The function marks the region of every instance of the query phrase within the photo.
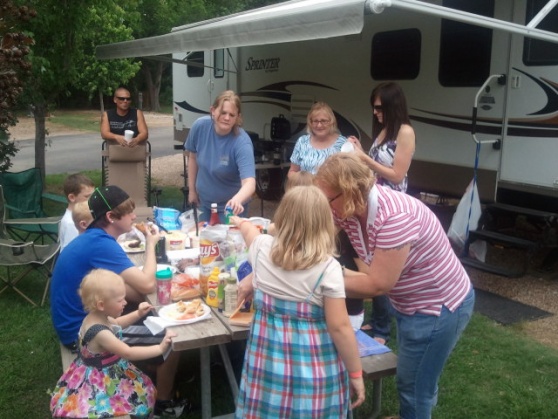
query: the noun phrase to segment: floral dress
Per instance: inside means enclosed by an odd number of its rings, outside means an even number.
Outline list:
[[[138,418],[148,418],[152,413],[155,401],[156,391],[151,379],[128,361],[116,355],[106,352],[97,354],[90,351],[87,346],[95,336],[102,330],[111,330],[107,326],[100,324],[95,324],[88,329],[80,343],[80,353],[60,378],[52,394],[50,406],[53,418],[109,418],[126,415],[131,415]],[[121,339],[121,329],[116,335]]]

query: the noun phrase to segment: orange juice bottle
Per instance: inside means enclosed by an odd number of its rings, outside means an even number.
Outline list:
[[[207,289],[208,289],[207,293],[206,302],[209,306],[218,307],[218,296],[219,278],[220,270],[218,267],[214,267],[208,279],[207,284]]]

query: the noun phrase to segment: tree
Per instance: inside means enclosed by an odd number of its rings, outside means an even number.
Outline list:
[[[35,16],[35,11],[24,6],[17,7],[9,0],[0,0],[0,172],[7,171],[12,166],[11,159],[17,153],[17,146],[12,142],[8,141],[9,127],[15,125],[17,121],[15,110],[19,96],[23,90],[23,81],[30,71],[30,63],[26,58],[30,51],[28,46],[33,43],[33,39],[21,31],[20,24],[28,21]]]
[[[167,34],[174,27],[208,19],[280,2],[276,0],[238,0],[234,2],[222,0],[193,0],[186,2],[179,0],[142,0],[139,5],[141,18],[133,27],[135,39]],[[150,104],[150,109],[156,112],[160,111],[159,95],[161,87],[161,83],[163,72],[170,68],[170,62],[156,61],[148,57],[142,61],[141,73],[146,91],[146,102]]]
[[[39,168],[44,178],[46,164],[45,160],[46,132],[45,122],[50,106],[60,97],[68,94],[69,87],[76,84],[84,88],[86,84],[84,77],[90,77],[97,85],[95,89],[107,90],[120,77],[126,78],[133,71],[118,63],[105,63],[97,67],[93,66],[93,59],[88,59],[93,53],[92,46],[87,50],[88,45],[96,45],[94,38],[115,33],[126,35],[125,24],[121,13],[112,0],[18,0],[30,2],[37,12],[37,17],[29,23],[28,28],[36,41],[31,51],[32,74],[24,89],[27,102],[33,105],[35,122],[35,167]],[[136,0],[123,0],[119,3],[125,5],[136,4]],[[111,39],[110,42],[116,42],[124,39]],[[112,14],[116,12],[117,16],[113,18]]]
[[[141,63],[130,59],[108,60],[98,61],[95,56],[95,49],[97,45],[128,40],[132,39],[132,30],[125,22],[130,19],[135,20],[139,19],[139,13],[123,9],[120,4],[110,2],[106,8],[90,7],[84,19],[88,34],[81,33],[79,38],[80,46],[76,55],[75,60],[80,63],[80,69],[73,84],[77,88],[87,93],[90,100],[97,93],[99,97],[101,114],[104,112],[103,95],[111,95],[116,88],[132,79],[141,68]]]

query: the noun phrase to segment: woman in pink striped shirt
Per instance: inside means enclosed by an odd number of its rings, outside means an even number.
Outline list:
[[[339,153],[328,158],[317,172],[315,182],[328,198],[336,224],[347,233],[357,254],[370,267],[367,274],[345,270],[345,286],[348,297],[367,298],[383,294],[388,295],[396,312],[398,349],[397,381],[400,403],[400,416],[405,419],[430,418],[432,409],[437,403],[438,381],[445,363],[470,319],[474,304],[474,292],[468,276],[452,249],[443,229],[434,213],[418,200],[410,196],[376,184],[374,176],[367,166],[350,153]]]

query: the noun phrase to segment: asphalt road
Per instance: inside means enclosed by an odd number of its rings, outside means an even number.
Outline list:
[[[98,133],[88,133],[76,135],[65,135],[46,137],[48,145],[46,149],[46,174],[73,173],[88,170],[101,170],[101,152],[102,140]],[[152,158],[166,156],[179,153],[179,150],[174,150],[173,131],[172,127],[155,127],[149,129],[149,139],[152,149]],[[35,166],[35,147],[34,140],[23,140],[18,142],[19,151],[12,160],[13,166],[8,170],[12,172],[18,172]]]

